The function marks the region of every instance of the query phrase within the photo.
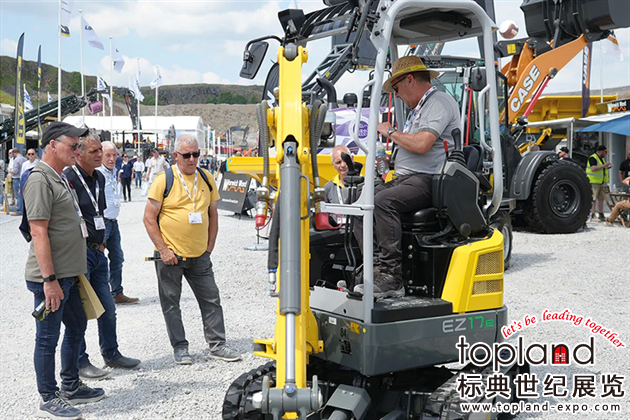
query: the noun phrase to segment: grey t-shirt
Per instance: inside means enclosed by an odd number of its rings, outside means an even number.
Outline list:
[[[75,209],[72,199],[59,175],[49,166],[45,163],[40,161],[32,170],[24,188],[24,195],[25,208],[28,220],[49,220],[48,233],[54,270],[57,278],[73,277],[87,273],[86,242],[82,235],[80,225],[80,219]],[[35,254],[33,241],[32,240],[25,269],[25,280],[36,282],[43,282],[42,275]],[[71,190],[76,201],[77,199],[75,192]]]
[[[410,114],[411,122],[409,129],[404,133],[411,134],[422,132],[429,132],[434,134],[437,138],[432,147],[427,153],[423,154],[412,153],[399,147],[394,161],[395,173],[398,176],[420,173],[432,174],[437,173],[446,158],[443,140],[446,140],[449,150],[454,149],[454,141],[451,133],[455,129],[460,127],[460,119],[458,106],[455,100],[447,93],[436,91],[428,97],[417,115]]]

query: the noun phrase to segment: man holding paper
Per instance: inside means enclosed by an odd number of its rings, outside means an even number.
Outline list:
[[[87,264],[84,250],[86,229],[78,205],[78,197],[62,173],[63,167],[75,164],[78,154],[78,137],[86,134],[88,130],[60,122],[52,122],[44,133],[41,144],[43,157],[32,170],[23,191],[27,224],[32,239],[25,270],[26,286],[34,295],[35,309],[43,300],[50,311],[42,321],[37,321],[34,360],[38,391],[41,397],[37,414],[51,418],[80,418],[82,412],[70,404],[97,401],[103,398],[105,392],[99,388],[89,388],[80,381],[78,373],[78,364],[79,345],[84,337],[87,321],[81,302],[77,285],[77,276],[86,273]],[[55,350],[59,340],[62,321],[65,326],[64,340],[61,349],[61,391],[57,386],[55,375]]]
[[[87,250],[82,251],[87,254],[87,278],[106,311],[98,319],[99,341],[101,354],[107,366],[128,369],[136,368],[140,364],[140,360],[123,356],[118,349],[116,325],[116,313],[115,304],[110,290],[108,268],[108,261],[104,253],[106,226],[104,212],[106,207],[105,178],[103,174],[96,170],[102,163],[103,151],[99,137],[92,133],[80,139],[80,153],[76,164],[67,168],[64,173],[70,183],[76,192],[78,199],[78,205],[85,222],[87,234],[86,239]],[[108,376],[110,372],[99,368],[91,364],[86,349],[85,339],[82,339],[79,350],[79,375],[86,379],[101,379]]]

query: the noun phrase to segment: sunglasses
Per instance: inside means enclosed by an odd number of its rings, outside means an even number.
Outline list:
[[[399,79],[399,80],[392,84],[392,89],[397,95],[398,91],[398,88],[395,86],[397,85],[402,82],[402,81],[406,79],[406,76],[403,77]]]
[[[35,153],[27,153],[27,155],[35,155]]]
[[[72,149],[72,151],[76,151],[80,146],[80,143],[78,142],[70,144],[59,140],[54,140],[66,145]]]
[[[197,158],[199,158],[200,154],[200,153],[198,150],[197,152],[189,153],[178,153],[180,156],[187,160],[191,158],[191,156],[196,159]]]

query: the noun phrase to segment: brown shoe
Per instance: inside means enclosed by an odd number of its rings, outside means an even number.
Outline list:
[[[114,300],[116,304],[134,304],[139,302],[139,298],[132,298],[125,296],[122,292],[114,297]]]

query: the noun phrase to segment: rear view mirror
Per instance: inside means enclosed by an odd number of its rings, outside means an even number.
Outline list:
[[[486,78],[486,71],[485,67],[474,67],[471,69],[470,82],[470,86],[475,92],[479,92],[485,87],[487,83]]]
[[[239,76],[250,80],[254,78],[259,70],[268,48],[268,43],[263,41],[258,41],[250,44],[248,48],[244,53],[243,58],[243,65]]]

